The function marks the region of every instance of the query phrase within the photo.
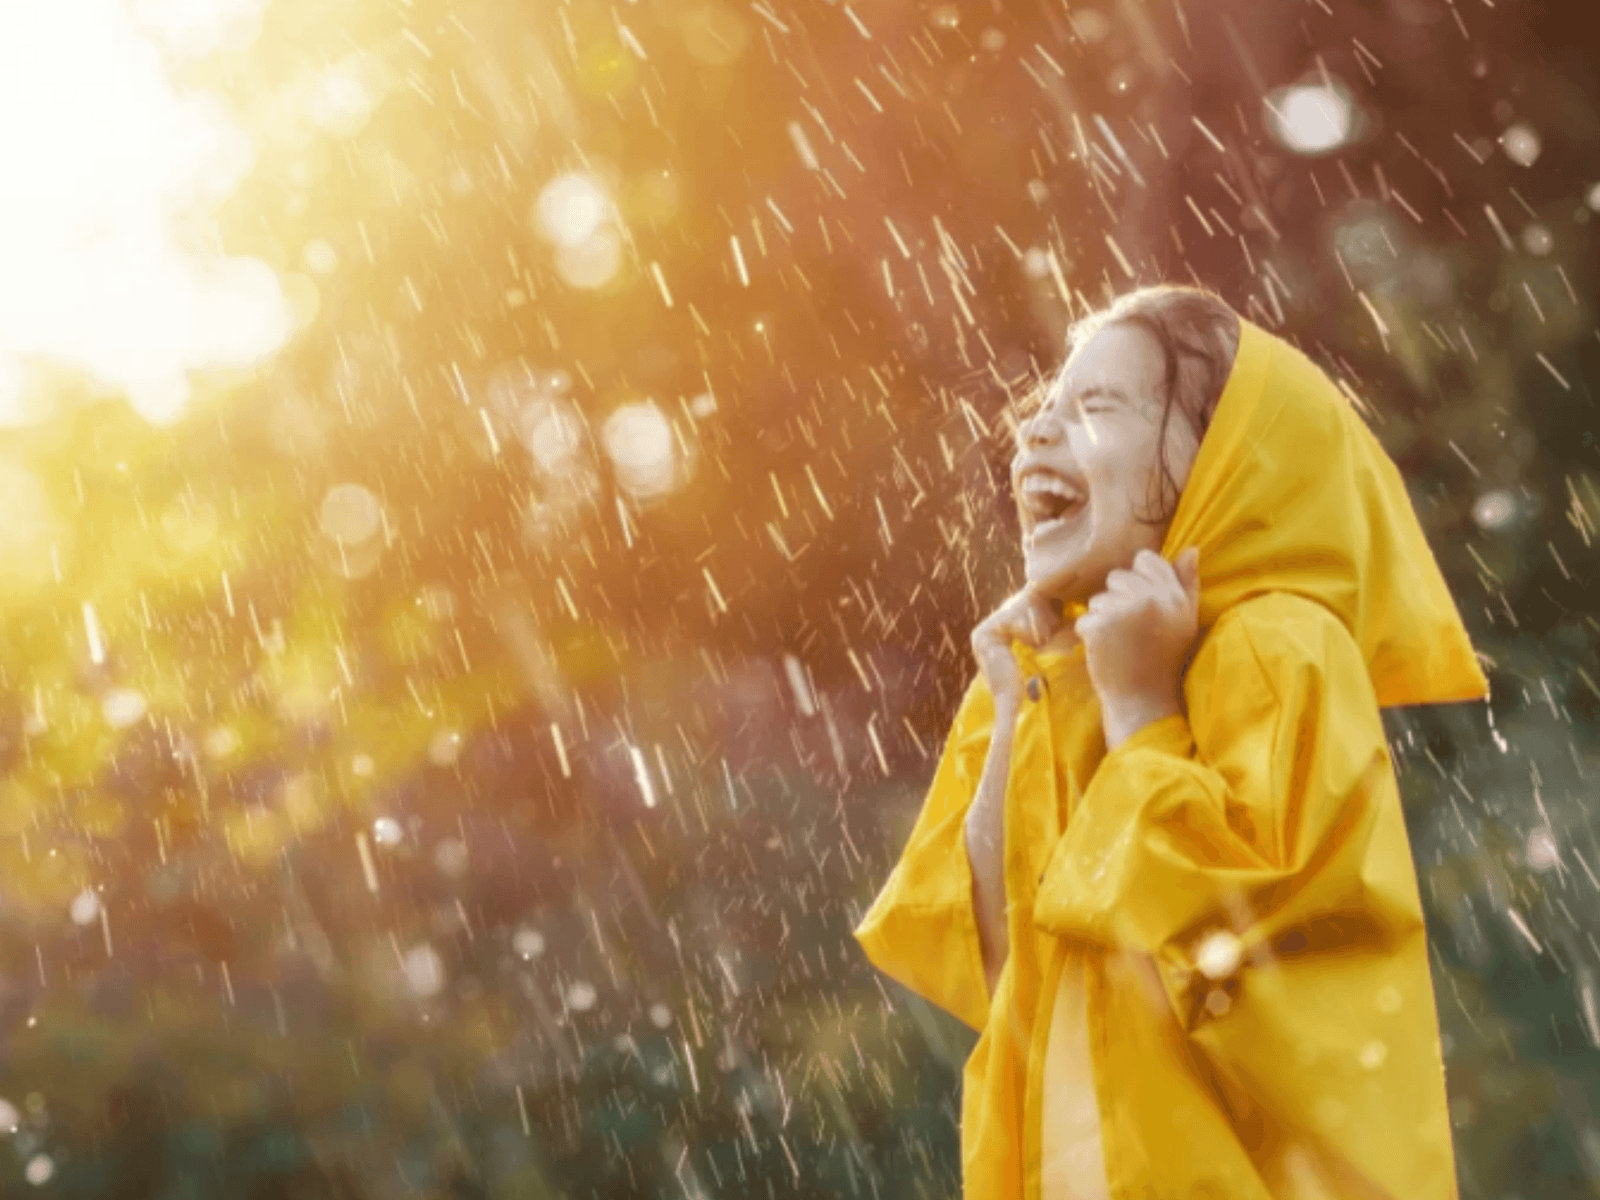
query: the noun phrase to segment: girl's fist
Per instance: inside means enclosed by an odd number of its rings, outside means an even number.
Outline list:
[[[1074,629],[1085,645],[1089,675],[1100,699],[1108,749],[1152,721],[1181,712],[1181,677],[1198,631],[1199,596],[1198,549],[1190,547],[1172,565],[1153,551],[1141,549],[1130,568],[1110,571],[1105,590],[1090,599],[1087,612],[1076,621]]]
[[[1038,648],[1062,632],[1061,620],[1054,602],[1025,587],[1006,600],[974,629],[971,638],[972,648],[980,670],[997,704],[1015,704],[1020,701],[1023,685],[1021,669],[1011,648],[1014,640]]]

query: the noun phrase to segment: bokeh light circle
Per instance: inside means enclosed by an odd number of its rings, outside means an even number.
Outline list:
[[[1502,148],[1509,159],[1521,166],[1530,167],[1538,160],[1542,150],[1542,142],[1537,132],[1530,126],[1524,123],[1519,123],[1510,127],[1502,134],[1501,141]]]
[[[671,490],[677,482],[677,458],[675,441],[670,422],[653,402],[622,405],[609,415],[602,430],[602,441],[615,469],[618,481],[625,489],[639,497],[658,496]]]
[[[1270,127],[1275,138],[1288,149],[1306,155],[1325,154],[1340,148],[1350,140],[1354,126],[1354,107],[1341,88],[1322,85],[1298,85],[1278,90],[1270,99]]]
[[[319,512],[321,530],[331,539],[346,546],[360,545],[370,540],[378,533],[382,523],[382,508],[377,498],[371,491],[359,484],[349,483],[335,486],[326,494]]]
[[[535,206],[535,224],[540,233],[551,242],[562,247],[580,247],[598,232],[610,213],[611,203],[604,188],[592,176],[581,173],[567,173],[552,179],[541,192]]]

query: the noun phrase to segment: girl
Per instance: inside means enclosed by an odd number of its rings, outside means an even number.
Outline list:
[[[855,932],[873,964],[982,1033],[963,1071],[963,1187],[968,1200],[1334,1200],[1453,1200],[1457,1192],[1421,904],[1379,708],[1483,698],[1488,688],[1394,465],[1336,386],[1307,357],[1200,290],[1160,287],[1133,293],[1075,328],[1069,361],[1020,432],[1011,474],[1021,519],[1026,585],[973,632],[978,673],[961,704],[924,805],[896,868]]]

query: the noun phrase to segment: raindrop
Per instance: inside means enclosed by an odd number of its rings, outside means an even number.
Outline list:
[[[1237,936],[1226,930],[1214,930],[1202,940],[1196,952],[1196,963],[1203,975],[1210,980],[1219,980],[1231,975],[1238,969],[1242,956],[1242,946]]]
[[[960,10],[955,4],[940,4],[931,10],[929,14],[929,21],[936,28],[943,30],[952,30],[958,28],[960,21]]]
[[[1508,158],[1519,165],[1529,167],[1539,158],[1542,146],[1540,137],[1531,127],[1523,123],[1519,123],[1507,129],[1501,136],[1501,144]]]
[[[541,470],[550,475],[564,475],[579,463],[585,429],[582,419],[572,405],[560,400],[548,399],[534,402],[524,409],[518,421],[518,435]]]
[[[5,1099],[0,1098],[0,1132],[14,1133],[20,1123],[20,1114],[15,1106]]]
[[[371,756],[364,753],[354,755],[351,761],[351,770],[354,775],[361,778],[369,777],[374,773],[375,763]]]
[[[1079,37],[1089,44],[1095,44],[1105,39],[1111,33],[1111,21],[1097,9],[1087,8],[1078,11],[1069,17]]]
[[[55,1168],[52,1160],[48,1155],[40,1153],[30,1159],[25,1170],[25,1177],[30,1184],[37,1186],[42,1186],[52,1178]]]
[[[602,430],[602,438],[605,448],[615,467],[619,483],[635,496],[650,497],[670,491],[676,482],[676,447],[670,423],[654,402],[622,405],[609,415]]]
[[[566,991],[566,1003],[573,1010],[579,1012],[587,1012],[593,1008],[597,1000],[597,991],[593,985],[584,981],[578,981],[571,984]]]
[[[1551,831],[1541,826],[1530,833],[1527,840],[1526,855],[1529,866],[1538,871],[1547,871],[1559,861],[1559,851]]]
[[[1381,1066],[1386,1060],[1388,1051],[1386,1045],[1383,1041],[1375,1039],[1366,1043],[1360,1050],[1359,1057],[1362,1066],[1368,1070],[1374,1070]]]
[[[408,989],[418,998],[429,998],[438,994],[444,985],[445,975],[443,963],[437,952],[430,946],[424,943],[414,947],[405,954],[403,961],[403,971]]]
[[[326,535],[343,546],[355,546],[366,542],[377,534],[382,524],[382,508],[376,496],[363,485],[352,483],[336,485],[326,494],[320,509],[320,525]]]
[[[1498,530],[1504,528],[1512,522],[1516,515],[1517,510],[1516,501],[1510,493],[1502,489],[1497,489],[1481,495],[1475,502],[1473,508],[1473,517],[1479,526],[1487,530]]]
[[[545,949],[545,938],[539,931],[525,928],[521,928],[513,935],[513,947],[518,955],[525,960],[531,959],[542,955]]]
[[[145,697],[137,690],[126,688],[115,688],[106,693],[102,700],[102,711],[107,722],[115,729],[123,729],[132,726],[144,717],[148,709]]]
[[[96,921],[100,912],[100,901],[92,888],[86,888],[71,903],[70,912],[73,922],[80,926],[86,926]]]
[[[1548,255],[1553,249],[1554,239],[1548,228],[1540,224],[1531,224],[1524,229],[1522,236],[1523,245],[1529,253],[1541,256]]]
[[[1005,34],[1001,30],[992,27],[983,30],[979,38],[979,43],[982,49],[991,53],[997,53],[1004,48],[1006,41]]]
[[[391,817],[385,816],[376,819],[373,824],[373,839],[376,844],[387,847],[399,845],[403,839],[403,831],[398,821]]]
[[[797,704],[802,714],[809,717],[816,714],[817,707],[803,664],[797,656],[790,653],[783,656],[783,667]]]
[[[1353,130],[1354,112],[1350,99],[1341,88],[1318,85],[1301,85],[1281,89],[1273,95],[1269,103],[1271,133],[1289,150],[1308,155],[1325,154],[1349,142]]]
[[[443,730],[436,734],[430,744],[428,755],[430,761],[436,766],[445,767],[453,765],[459,757],[463,737],[458,730]]]
[[[1588,189],[1586,196],[1586,202],[1589,208],[1596,211],[1600,211],[1600,182],[1597,182]]]
[[[670,1010],[665,1004],[658,1002],[651,1005],[649,1012],[650,1021],[657,1029],[666,1029],[672,1022],[672,1015]]]
[[[538,229],[550,242],[563,247],[577,247],[589,240],[600,230],[610,211],[611,205],[604,188],[590,175],[579,173],[567,173],[552,179],[541,192],[536,203],[534,217]]]

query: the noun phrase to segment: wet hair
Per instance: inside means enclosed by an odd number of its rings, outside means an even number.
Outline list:
[[[1067,332],[1069,357],[1108,325],[1125,324],[1140,327],[1153,336],[1164,356],[1163,408],[1158,441],[1162,479],[1160,510],[1153,518],[1141,519],[1144,524],[1164,526],[1171,520],[1181,491],[1167,458],[1166,435],[1175,406],[1189,423],[1198,444],[1202,439],[1229,377],[1240,340],[1240,318],[1219,296],[1199,288],[1177,285],[1162,285],[1138,289],[1118,297],[1107,307],[1075,321]],[[1024,404],[1022,415],[1027,416],[1043,402],[1049,386],[1038,389]]]

